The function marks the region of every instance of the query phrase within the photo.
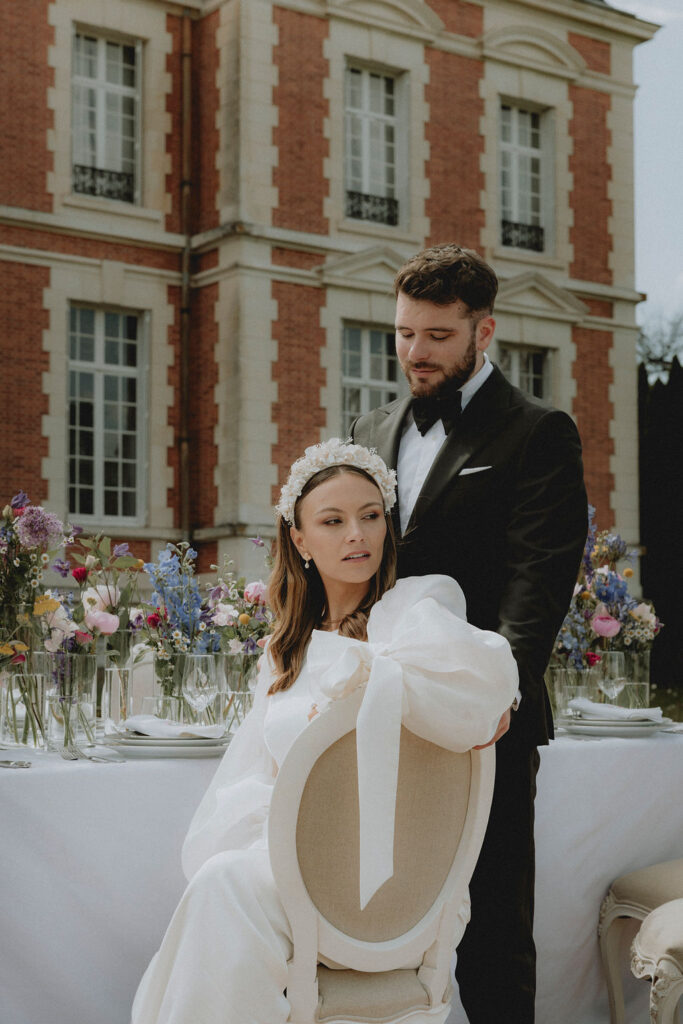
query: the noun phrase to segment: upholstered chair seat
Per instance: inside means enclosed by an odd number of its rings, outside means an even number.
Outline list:
[[[645,867],[626,874],[613,881],[601,906],[598,933],[609,998],[611,1024],[624,1024],[624,1005],[621,981],[621,964],[622,936],[629,919],[644,920],[650,913],[663,904],[683,898],[683,858]]]
[[[644,920],[632,944],[632,970],[635,977],[651,979],[650,1000],[650,1017],[652,1024],[675,1024],[678,1003],[683,993],[683,897],[663,904],[651,912]]]

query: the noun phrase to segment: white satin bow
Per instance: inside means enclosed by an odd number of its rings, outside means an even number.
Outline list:
[[[517,669],[507,641],[497,634],[477,629],[465,622],[463,592],[450,577],[432,576],[400,580],[373,609],[368,620],[368,642],[318,631],[313,634],[307,658],[308,668],[318,673],[319,687],[327,701],[342,699],[359,686],[366,686],[356,725],[360,824],[360,903],[362,909],[393,872],[394,829],[401,723],[423,738],[453,751],[463,751],[490,740],[505,709],[510,706],[517,690]]]

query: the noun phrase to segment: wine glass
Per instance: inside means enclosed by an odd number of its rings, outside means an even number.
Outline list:
[[[186,654],[182,682],[182,693],[187,702],[199,716],[214,702],[219,689],[218,656],[212,652],[208,654]]]
[[[597,676],[598,687],[610,701],[614,701],[627,683],[624,652],[607,651],[602,653],[601,660],[595,667]]]

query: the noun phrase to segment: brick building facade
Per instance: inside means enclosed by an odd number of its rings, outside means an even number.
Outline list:
[[[193,539],[204,567],[229,552],[243,570],[259,557],[246,538],[272,532],[271,505],[288,467],[308,443],[343,432],[354,414],[402,392],[391,347],[393,274],[402,261],[425,244],[451,240],[477,249],[494,265],[501,279],[493,357],[513,380],[574,415],[583,439],[588,489],[601,525],[614,525],[632,543],[638,542],[634,255],[632,48],[653,35],[655,27],[596,0],[189,0],[32,0],[2,6],[3,37],[12,41],[4,60],[0,177],[0,343],[2,350],[0,461],[5,499],[21,488],[65,517],[128,541],[143,558],[182,534]]]

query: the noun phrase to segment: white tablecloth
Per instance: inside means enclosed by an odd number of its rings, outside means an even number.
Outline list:
[[[218,762],[214,760],[131,760],[121,766],[61,761],[56,755],[32,755],[31,770],[0,770],[0,1019],[3,1024],[129,1024],[129,1008],[140,977],[157,946],[184,886],[179,860],[181,842],[194,809]],[[640,866],[683,855],[683,735],[660,734],[646,739],[560,739],[542,751],[537,810],[536,938],[539,949],[538,1024],[607,1024],[608,1018],[596,937],[597,917],[601,900],[612,878]],[[646,1021],[646,984],[633,982],[627,1024]],[[449,1021],[465,1020],[456,1003]]]

